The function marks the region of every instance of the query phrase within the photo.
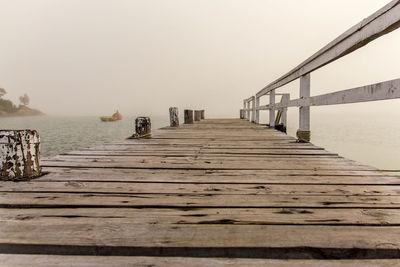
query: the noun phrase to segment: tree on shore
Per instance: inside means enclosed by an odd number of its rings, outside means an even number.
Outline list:
[[[6,91],[4,88],[0,88],[0,112],[4,112],[9,113],[15,112],[19,109],[9,100],[1,98],[8,93]]]
[[[19,97],[19,99],[22,105],[26,106],[28,105],[30,100],[28,95],[25,93],[24,95]]]
[[[4,88],[0,88],[0,99],[2,97],[7,93],[5,89]]]

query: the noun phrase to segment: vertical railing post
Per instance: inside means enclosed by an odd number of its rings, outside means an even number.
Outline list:
[[[251,115],[251,122],[253,122],[254,124],[255,120],[256,107],[255,102],[255,98],[254,95],[251,99],[252,112]]]
[[[246,119],[246,100],[243,100],[243,119]]]
[[[281,102],[286,106],[282,108],[282,117],[281,119],[283,127],[284,132],[286,132],[287,126],[287,110],[288,110],[287,106],[290,100],[290,94],[285,94],[282,96],[282,100]]]
[[[249,122],[250,120],[250,103],[251,102],[247,101],[247,110],[246,114],[247,114],[246,118]]]
[[[260,105],[260,97],[257,97],[256,95],[255,102],[256,109],[255,122],[257,124],[259,124],[260,110],[258,109]]]
[[[310,107],[308,106],[301,106],[299,109],[299,128],[297,132],[298,141],[303,142],[309,142],[310,140],[311,135],[310,126]],[[307,74],[300,77],[300,98],[305,98],[310,97],[310,74]]]
[[[275,102],[275,90],[271,90],[269,93],[269,103],[271,107],[270,106],[269,113],[269,122],[270,128],[274,128],[275,126],[275,106],[274,108]]]

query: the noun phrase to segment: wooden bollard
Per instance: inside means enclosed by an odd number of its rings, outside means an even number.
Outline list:
[[[40,138],[36,130],[0,130],[0,180],[10,180],[14,181],[21,180],[28,180],[38,176],[41,174],[40,159]]]
[[[201,119],[201,110],[195,110],[194,115],[194,121],[200,121]]]
[[[201,118],[202,120],[205,119],[205,110],[201,110]]]
[[[152,133],[151,132],[151,121],[149,117],[137,117],[135,121],[135,130],[136,132],[137,133],[133,134],[131,138],[135,139],[142,138],[147,138],[151,137]]]
[[[240,119],[245,119],[245,110],[241,109],[240,110]]]
[[[296,135],[298,139],[297,141],[303,143],[309,143],[311,139],[311,131],[307,131],[297,130]]]
[[[189,110],[185,109],[184,112],[184,124],[193,124],[193,110]]]
[[[170,127],[177,127],[179,126],[179,122],[178,109],[177,107],[171,107],[169,108],[170,120]]]

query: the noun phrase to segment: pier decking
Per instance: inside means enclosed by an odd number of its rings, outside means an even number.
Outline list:
[[[130,264],[220,264],[248,264],[281,263],[278,259],[387,259],[400,257],[400,178],[344,158],[308,143],[297,143],[295,139],[278,131],[237,119],[209,119],[193,124],[172,128],[168,127],[156,131],[151,139],[131,139],[61,155],[42,161],[46,175],[28,182],[0,182],[0,261],[9,265],[25,263],[90,263],[107,265],[111,263]],[[131,257],[100,257],[106,255]],[[224,259],[210,259],[215,256]]]

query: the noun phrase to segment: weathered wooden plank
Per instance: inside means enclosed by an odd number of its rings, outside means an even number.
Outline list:
[[[228,195],[206,194],[202,195],[198,194],[193,195],[187,194],[110,194],[88,193],[28,193],[9,192],[5,193],[0,193],[0,207],[4,208],[15,207],[137,207],[135,208],[164,207],[189,208],[202,207],[249,208],[340,208],[400,208],[400,196],[348,196],[302,195],[298,196],[294,195],[269,195],[265,194],[245,195]]]
[[[101,158],[102,157],[90,158],[70,157],[65,156],[58,158],[54,160],[44,160],[41,166],[56,167],[75,167],[120,168],[143,168],[186,169],[235,169],[240,170],[245,169],[264,170],[268,169],[275,170],[282,170],[286,169],[297,170],[323,170],[375,170],[375,168],[363,165],[355,162],[338,159],[331,161],[325,158],[321,158],[314,160],[310,158],[275,159],[269,161],[255,158],[250,160],[230,158],[222,158],[220,159],[212,157],[208,158],[198,157],[137,157],[132,157],[128,159],[123,157]]]
[[[296,143],[262,127],[235,120],[208,120],[178,128],[177,132],[168,129],[154,133],[155,139],[124,141],[55,157],[42,163],[63,167],[45,167],[42,171],[50,173],[31,182],[16,183],[0,182],[0,253],[30,253],[99,255],[150,256],[312,258],[318,257],[365,258],[399,257],[400,207],[400,178],[334,155],[310,144],[305,145]],[[238,124],[241,132],[227,134],[229,142],[223,138],[224,132],[233,132]],[[241,138],[246,133],[252,140]],[[258,129],[266,130],[258,135]]]
[[[133,170],[125,169],[116,169],[78,168],[44,168],[43,171],[47,174],[34,181],[97,181],[132,182],[136,181],[147,182],[159,182],[202,183],[208,184],[223,183],[262,184],[363,184],[367,185],[384,184],[390,185],[391,184],[400,185],[400,177],[388,175],[375,171],[328,171],[298,170],[294,172],[290,170],[240,170],[170,170],[166,171],[161,169],[137,169]]]
[[[220,208],[190,209],[149,208],[145,209],[125,208],[72,208],[46,209],[37,208],[35,209],[0,209],[0,221],[11,224],[21,221],[29,221],[35,223],[47,224],[60,223],[67,220],[69,224],[96,223],[99,219],[104,223],[116,223],[149,224],[173,224],[190,225],[194,224],[211,225],[219,225],[223,224],[230,225],[333,225],[388,226],[400,226],[400,209],[339,209],[291,208],[271,208],[261,209],[259,208],[247,209],[238,208],[234,209]]]
[[[379,260],[314,260],[289,260],[267,259],[249,259],[237,258],[233,259],[225,258],[197,258],[189,257],[185,258],[181,257],[146,257],[134,256],[130,257],[116,256],[77,256],[55,255],[31,255],[9,254],[0,254],[0,261],[4,267],[25,266],[40,266],[47,267],[58,266],[62,267],[67,266],[190,266],[194,267],[215,266],[301,266],[305,267],[310,266],[330,267],[335,266],[365,267],[386,266],[395,266],[398,261],[393,259]]]
[[[176,256],[188,256],[189,247],[195,250],[200,248],[221,249],[226,253],[236,249],[250,249],[261,248],[267,253],[269,248],[281,249],[281,258],[290,258],[290,254],[296,247],[320,249],[348,250],[355,254],[360,250],[365,254],[365,250],[382,251],[393,257],[399,257],[400,239],[400,227],[342,226],[291,226],[257,225],[172,225],[121,223],[104,223],[100,220],[95,223],[71,223],[67,220],[50,224],[35,223],[28,220],[11,223],[0,222],[0,253],[16,247],[23,253],[33,249],[29,247],[19,246],[27,244],[42,247],[42,253],[52,253],[51,246],[68,246],[69,251],[74,251],[74,245],[83,253],[88,253],[88,246],[93,251],[94,247],[107,247],[110,255],[123,252],[123,248],[129,248],[130,252],[125,250],[125,254],[131,253],[140,248],[152,248],[150,252],[141,251],[142,254],[153,254],[153,256],[168,256],[168,248],[175,248],[179,250]],[[100,250],[94,252],[100,254]],[[286,257],[282,252],[286,251]],[[208,255],[213,256],[210,251]]]
[[[78,193],[97,193],[120,194],[126,193],[137,194],[180,194],[201,195],[205,194],[224,195],[250,195],[255,194],[260,195],[264,194],[271,195],[292,195],[296,196],[305,195],[344,196],[400,196],[400,189],[398,186],[376,185],[311,185],[313,184],[302,185],[292,184],[288,185],[268,184],[270,185],[260,184],[199,184],[177,183],[156,183],[96,182],[52,182],[35,182],[16,183],[8,182],[0,182],[0,192],[62,192],[67,193],[71,192]]]
[[[275,108],[292,107],[317,106],[328,105],[345,104],[372,101],[385,100],[389,99],[400,98],[400,79],[383,82],[335,92],[311,97],[305,97],[297,99],[291,100],[287,104],[283,104],[279,103],[273,105]],[[270,105],[263,107],[263,109],[269,109]]]
[[[148,155],[162,156],[167,155],[173,155],[192,156],[200,154],[209,156],[213,155],[234,156],[269,156],[292,155],[298,155],[305,156],[309,155],[314,156],[337,156],[338,154],[325,151],[326,150],[315,150],[295,149],[297,148],[289,149],[260,149],[258,148],[246,150],[242,149],[201,149],[183,150],[178,148],[172,149],[166,149],[162,150],[158,149],[154,149],[148,148],[150,149],[114,150],[95,150],[75,151],[62,154],[60,155],[72,155],[77,156],[94,155],[103,156],[101,155],[110,156],[120,155],[123,156]]]

